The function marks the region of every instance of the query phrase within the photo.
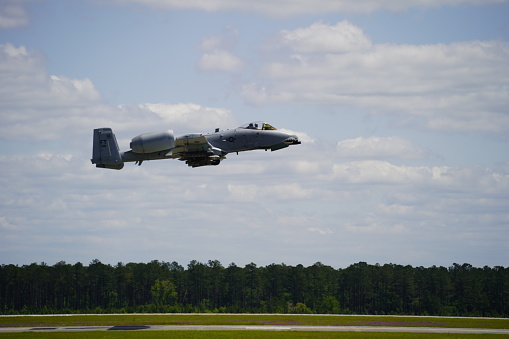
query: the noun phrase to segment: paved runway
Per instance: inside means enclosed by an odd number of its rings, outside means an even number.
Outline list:
[[[363,326],[266,326],[262,325],[258,326],[231,325],[151,325],[149,326],[109,326],[45,327],[0,327],[0,333],[39,332],[73,332],[96,331],[195,331],[312,331],[331,332],[335,331],[340,332],[378,332],[421,333],[451,333],[474,334],[504,334],[509,335],[509,329],[490,329],[456,328],[424,327],[385,327]]]

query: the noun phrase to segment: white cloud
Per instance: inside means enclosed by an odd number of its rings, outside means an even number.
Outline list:
[[[253,184],[247,185],[234,185],[232,184],[228,185],[228,190],[232,196],[233,200],[238,201],[245,201],[266,200],[264,201],[274,200],[278,201],[283,200],[296,200],[309,198],[316,195],[317,192],[315,190],[303,188],[301,185],[294,183],[288,184],[273,185],[261,186],[257,186]]]
[[[344,225],[344,230],[348,232],[355,233],[359,233],[373,235],[379,235],[383,234],[385,235],[389,234],[393,235],[396,234],[405,233],[408,229],[403,225],[399,224],[393,225],[388,225],[378,222],[374,217],[370,217],[360,219],[358,223],[354,224],[348,223]]]
[[[9,96],[15,95],[20,88],[18,86],[25,86],[27,81],[31,81],[37,84],[42,84],[48,80],[48,76],[45,70],[45,59],[40,53],[33,51],[28,51],[25,46],[16,47],[9,43],[4,44],[0,44],[0,70],[2,77],[0,94],[4,97],[3,99],[9,99]],[[16,99],[16,96],[11,99]]]
[[[366,0],[362,1],[354,0],[339,0],[335,1],[321,0],[314,1],[266,0],[253,1],[245,0],[128,0],[133,3],[145,4],[151,7],[173,9],[191,9],[209,11],[233,11],[256,12],[272,16],[287,16],[332,13],[336,12],[349,13],[369,13],[380,10],[402,11],[414,7],[432,7],[447,6],[465,4],[482,4],[503,2],[506,0],[409,0],[405,1],[395,0]],[[102,0],[115,3],[122,4],[128,1],[112,0]]]
[[[385,161],[369,160],[364,161],[360,161],[340,163],[333,166],[333,177],[337,179],[348,183],[369,184],[404,184],[417,183],[421,184],[425,181],[434,177],[436,171],[438,176],[442,170],[441,168],[432,169],[424,167],[419,167],[397,166]]]
[[[332,178],[345,183],[354,184],[393,185],[407,185],[407,189],[414,189],[418,190],[423,188],[447,191],[466,192],[476,192],[479,194],[504,194],[504,190],[509,189],[509,174],[505,172],[496,172],[491,170],[478,167],[464,168],[457,168],[445,166],[414,166],[396,165],[386,161],[372,160],[354,161],[334,164],[332,170]]]
[[[0,216],[0,229],[6,230],[9,231],[15,231],[17,230],[16,226],[11,223],[7,218],[3,217]]]
[[[205,51],[222,50],[232,50],[235,46],[240,35],[239,31],[235,26],[227,25],[221,34],[213,35],[209,35],[205,37],[199,45],[199,48]]]
[[[264,192],[267,196],[277,200],[292,200],[305,199],[312,198],[317,192],[314,190],[302,187],[300,184],[294,183],[288,183],[290,184],[273,185],[266,187]]]
[[[244,201],[251,202],[255,200],[256,198],[257,193],[258,189],[257,186],[253,185],[233,185],[229,184],[228,186],[228,190],[232,196],[232,199],[236,201]]]
[[[308,231],[313,232],[319,233],[321,235],[329,235],[334,233],[334,231],[329,228],[325,229],[315,228],[317,227],[312,227],[307,229]]]
[[[243,99],[250,104],[257,106],[261,105],[266,104],[270,102],[276,101],[274,97],[269,98],[269,94],[266,87],[253,82],[249,83],[243,84],[240,90],[240,93]],[[281,99],[277,101],[282,101]]]
[[[213,36],[209,36],[203,39],[204,40],[200,43],[199,48],[206,51],[217,50],[215,49],[223,48],[224,42],[224,37],[219,35],[215,35]]]
[[[367,138],[361,137],[340,141],[337,146],[337,150],[340,157],[351,158],[380,159],[389,158],[414,159],[425,157],[425,152],[414,145],[410,140],[399,137],[381,137],[374,136]]]
[[[208,53],[203,54],[199,61],[198,66],[201,70],[206,71],[218,71],[235,72],[240,71],[243,67],[243,61],[239,58],[227,51],[221,50],[215,50]]]
[[[306,175],[312,174],[316,174],[320,173],[320,171],[321,167],[319,163],[312,161],[304,160],[300,160],[302,161],[295,161],[291,163],[292,168],[298,173],[300,173]]]
[[[18,0],[3,0],[0,4],[0,29],[8,29],[22,27],[28,25],[30,21],[27,13],[23,5],[28,1]]]
[[[237,126],[238,122],[229,110],[202,106],[197,104],[169,104],[161,103],[155,104],[129,105],[114,107],[103,102],[101,96],[90,79],[75,79],[64,76],[49,75],[46,70],[45,59],[39,52],[27,50],[24,46],[16,47],[11,44],[0,45],[0,133],[3,139],[16,139],[23,135],[23,140],[56,140],[65,136],[71,138],[69,142],[79,142],[83,136],[89,139],[93,128],[109,126],[116,132],[127,132],[133,134],[126,137],[131,138],[138,134],[161,129],[175,128],[177,133],[188,133],[190,128],[200,132],[213,131],[215,127],[228,128]]]
[[[311,82],[307,89],[317,88],[306,99],[313,100],[313,95],[320,99],[316,92],[323,91],[332,98],[337,97],[337,101],[348,99],[354,101],[353,95],[374,96],[388,95],[407,96],[433,94],[439,97],[446,95],[453,98],[457,95],[473,93],[476,88],[488,93],[496,93],[504,90],[507,73],[491,63],[500,66],[506,64],[506,58],[509,53],[509,44],[502,42],[466,42],[447,45],[375,45],[370,51],[346,53],[301,56],[301,62],[269,63],[263,70],[263,75],[281,85],[290,91],[303,90],[305,80]]]
[[[100,123],[102,115],[105,111],[105,107],[101,102],[101,97],[90,79],[74,79],[63,76],[48,75],[46,71],[45,58],[36,51],[29,51],[24,46],[16,47],[9,43],[0,45],[0,112],[0,133],[4,139],[18,138],[23,135],[24,139],[33,140],[57,139],[59,132],[72,133],[71,126],[80,121],[82,128],[90,128],[94,116]]]
[[[204,39],[198,47],[206,52],[200,57],[198,64],[198,68],[203,71],[214,71],[237,72],[244,68],[244,63],[242,59],[236,56],[232,52],[236,44],[236,42],[239,37],[239,32],[234,26],[227,26],[224,34],[209,36]]]
[[[167,124],[179,128],[193,128],[197,132],[211,132],[216,128],[231,128],[237,126],[237,122],[231,111],[226,109],[207,107],[197,104],[190,103],[174,104],[164,104],[166,103],[152,104],[148,103],[139,106],[143,109],[147,109],[156,114]],[[182,131],[182,134],[191,132],[189,131]]]
[[[384,214],[387,214],[393,216],[403,216],[411,214],[417,213],[416,210],[415,206],[412,206],[404,205],[396,203],[397,204],[382,204],[377,207],[378,211]]]
[[[359,108],[372,114],[396,117],[397,124],[427,129],[445,131],[449,130],[497,133],[506,133],[509,129],[509,115],[506,108],[509,104],[509,43],[501,41],[475,41],[446,44],[420,45],[371,44],[361,30],[345,21],[336,25],[314,24],[308,27],[279,33],[289,50],[285,60],[268,61],[261,67],[257,80],[245,84],[240,92],[246,102],[255,105],[276,104],[317,104]],[[336,45],[326,41],[339,41]]]
[[[51,75],[49,88],[51,93],[59,99],[61,103],[65,102],[71,105],[82,103],[90,103],[100,101],[100,96],[98,92],[90,79],[72,79],[62,76]]]
[[[338,53],[362,51],[371,48],[371,41],[368,39],[360,28],[346,21],[342,21],[334,25],[327,25],[320,22],[312,24],[311,26],[303,28],[298,28],[294,30],[283,30],[280,34],[280,42],[297,52],[306,53]]]

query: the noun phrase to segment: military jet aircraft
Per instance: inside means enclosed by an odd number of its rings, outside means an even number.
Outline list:
[[[143,134],[137,136],[132,139],[130,145],[131,150],[124,152],[120,152],[116,138],[111,128],[102,128],[94,129],[93,144],[93,153],[91,161],[96,167],[120,170],[124,167],[124,162],[134,162],[140,166],[144,160],[177,159],[185,162],[189,167],[196,167],[212,165],[217,165],[224,159],[228,153],[262,149],[274,151],[285,148],[291,145],[301,144],[297,136],[292,134],[286,133],[278,130],[266,122],[252,122],[230,130],[222,130],[216,129],[214,133],[201,134],[195,133],[175,137],[172,130]]]

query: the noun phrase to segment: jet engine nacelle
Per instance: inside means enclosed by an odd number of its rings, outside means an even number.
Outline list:
[[[151,153],[170,149],[170,148],[174,147],[175,138],[172,130],[169,130],[161,132],[156,132],[138,135],[131,140],[130,147],[134,153]]]

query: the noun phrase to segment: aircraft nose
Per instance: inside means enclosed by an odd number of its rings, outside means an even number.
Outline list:
[[[294,145],[301,144],[301,143],[296,135],[292,135],[285,139],[284,143],[285,143],[289,145]]]

